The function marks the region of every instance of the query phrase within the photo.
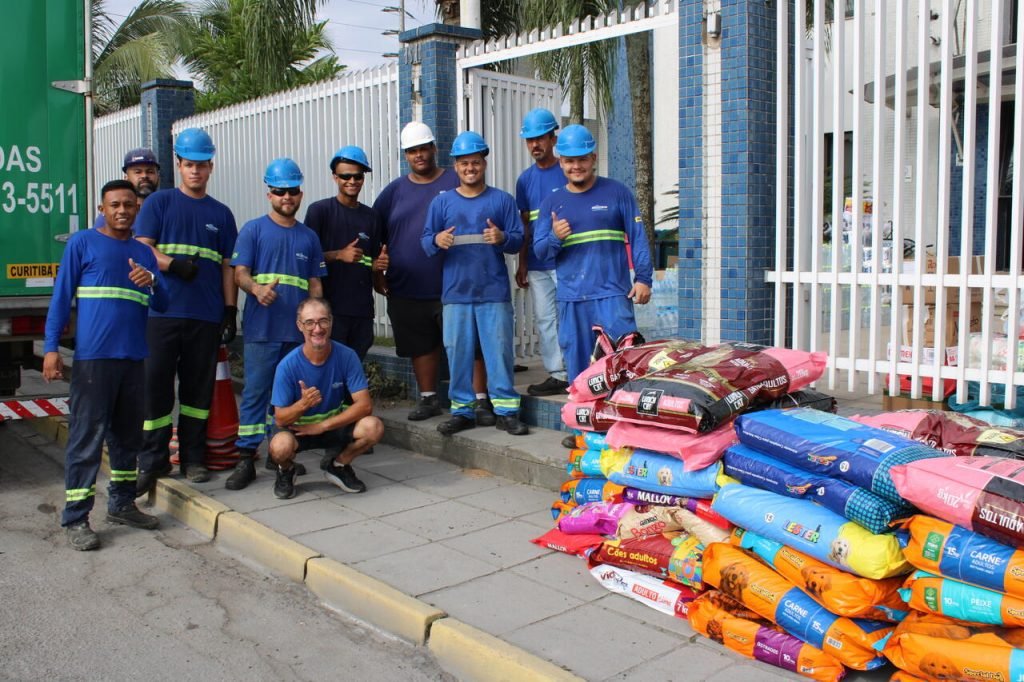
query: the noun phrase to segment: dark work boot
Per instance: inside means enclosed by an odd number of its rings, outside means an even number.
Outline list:
[[[480,426],[492,426],[496,424],[496,417],[494,411],[493,405],[489,398],[477,399],[474,404],[474,413],[476,424]]]
[[[255,453],[252,451],[244,450],[240,452],[240,459],[232,473],[228,478],[225,484],[226,489],[231,490],[241,490],[247,487],[256,477],[256,473],[254,459]]]

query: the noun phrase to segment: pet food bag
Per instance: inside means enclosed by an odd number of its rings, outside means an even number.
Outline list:
[[[727,448],[731,445],[737,443],[738,439],[730,421],[707,433],[694,434],[652,425],[645,425],[624,421],[616,421],[609,429],[606,435],[607,444],[613,448],[631,447],[666,454],[683,461],[685,470],[690,471],[703,469],[719,461]]]
[[[603,501],[596,501],[577,506],[565,515],[558,519],[558,528],[565,533],[574,534],[585,534],[616,535],[621,518],[633,510],[634,506],[628,503],[618,503]]]
[[[736,428],[741,443],[800,469],[844,480],[900,505],[903,501],[888,473],[893,466],[923,459],[949,457],[948,453],[942,452],[887,431],[858,423],[843,417],[816,410],[800,408],[791,410],[772,410],[743,415],[736,420]]]
[[[862,578],[819,561],[810,556],[746,530],[736,528],[729,539],[733,544],[753,552],[761,559],[770,565],[780,574],[834,614],[848,617],[898,622],[906,616],[906,606],[898,592],[904,580],[900,577],[877,580]]]
[[[939,575],[1024,599],[1024,550],[1019,550],[959,526],[925,515],[916,515],[901,523],[906,531],[904,553],[907,559],[914,567],[932,574]]]
[[[672,532],[632,539],[607,540],[589,554],[588,560],[591,566],[602,563],[634,570],[689,586],[699,590],[703,587],[701,563],[702,546],[696,537],[684,532]]]
[[[708,591],[689,604],[689,621],[694,630],[739,654],[806,677],[824,682],[832,682],[842,679],[846,669],[836,658],[786,633],[768,625],[759,618],[752,618],[735,614],[732,605],[737,603],[719,591]]]
[[[703,558],[704,580],[760,615],[783,627],[788,633],[820,649],[850,667],[859,670],[870,670],[884,665],[885,661],[874,649],[874,644],[884,638],[892,629],[891,625],[875,621],[855,620],[833,614],[777,573],[737,547],[723,543],[712,543],[705,548]]]
[[[530,541],[542,547],[565,553],[585,557],[587,553],[597,547],[607,539],[603,536],[596,534],[568,534],[557,528],[553,528],[542,535]]]
[[[713,511],[709,500],[648,491],[627,486],[622,493],[622,500],[636,504],[644,504],[664,506],[677,506],[688,510],[701,519],[724,530],[731,530],[732,524],[718,513]]]
[[[908,505],[892,502],[846,481],[796,468],[744,445],[734,445],[727,450],[723,459],[723,472],[744,484],[790,497],[809,499],[859,524],[874,534],[885,532],[893,520],[910,515],[914,511]]]
[[[574,449],[569,451],[568,460],[566,467],[567,474],[574,478],[593,477],[604,477],[600,467],[601,450],[590,450]]]
[[[612,592],[623,595],[666,614],[686,619],[689,605],[697,595],[692,588],[620,567],[602,564],[590,567],[590,573],[603,587]]]
[[[771,492],[734,483],[723,486],[713,501],[712,508],[737,526],[748,529],[762,536],[798,550],[834,567],[854,573],[864,578],[881,579],[910,572],[910,568],[901,551],[897,538],[891,534],[872,534],[861,526],[831,511],[809,501],[784,497]]]
[[[935,615],[912,614],[899,624],[885,642],[882,651],[888,659],[905,673],[924,680],[969,680],[1014,681],[1024,679],[1024,643],[1021,639],[1024,629],[975,628]]]
[[[624,486],[614,484],[603,478],[592,477],[568,480],[561,487],[560,495],[562,502],[579,505],[591,502],[611,500],[615,495],[621,495]]]
[[[900,594],[910,607],[919,611],[950,617],[961,621],[1010,627],[1024,627],[1024,599],[967,584],[921,571],[915,571],[908,578]]]
[[[575,401],[569,400],[561,408],[562,423],[569,428],[584,431],[591,431],[606,432],[614,422],[614,415],[607,410],[603,400],[587,401]]]
[[[957,456],[991,456],[1024,459],[1024,431],[1005,427],[994,426],[965,414],[941,410],[903,410],[868,416],[858,416],[851,418],[858,422],[893,432]]]
[[[745,343],[725,343],[688,361],[622,384],[605,399],[606,406],[616,419],[643,424],[652,424],[693,432],[708,432],[754,405],[776,399],[789,392],[803,388],[821,376],[827,361],[827,354],[758,346]]]
[[[602,473],[611,481],[618,484],[656,492],[686,497],[711,498],[718,489],[716,480],[721,468],[717,464],[698,471],[687,471],[682,461],[666,455],[649,451],[624,448],[617,450],[609,449],[602,451],[600,460]]]
[[[929,514],[1013,546],[1020,546],[1024,541],[1024,461],[999,457],[952,457],[940,459],[919,461],[892,468],[891,475],[898,491],[905,499]]]
[[[620,384],[631,379],[645,376],[650,373],[668,368],[689,360],[711,349],[696,342],[681,340],[657,340],[615,352],[598,359],[580,373],[572,382],[569,390],[571,398],[575,400],[592,400],[605,397]]]

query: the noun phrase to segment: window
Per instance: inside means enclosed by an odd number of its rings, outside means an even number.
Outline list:
[[[834,6],[837,2],[844,8],[845,18],[849,19],[854,17],[854,0],[825,0],[825,18],[826,22],[834,22],[835,11]],[[813,2],[809,4],[813,5]]]

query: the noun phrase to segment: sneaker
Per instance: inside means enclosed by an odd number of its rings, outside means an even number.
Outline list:
[[[295,478],[297,474],[296,467],[292,466],[287,469],[278,468],[276,479],[274,486],[274,494],[277,499],[291,499],[295,494]]]
[[[256,475],[255,465],[252,457],[242,457],[236,465],[233,471],[226,481],[225,488],[229,490],[241,490],[245,488],[255,479]]]
[[[192,483],[202,483],[207,482],[212,478],[209,469],[204,465],[194,465],[192,466],[184,467],[183,473],[186,479]]]
[[[475,401],[474,414],[476,423],[481,426],[490,426],[494,425],[496,420],[493,405],[489,398],[479,399]]]
[[[529,368],[527,366],[519,364],[514,364],[513,370],[515,373],[519,373],[523,372],[528,371]]]
[[[90,527],[87,521],[83,521],[65,528],[66,535],[70,545],[74,549],[80,551],[88,551],[97,549],[100,545],[99,537]]]
[[[437,426],[438,432],[445,436],[451,436],[461,431],[474,428],[476,424],[474,420],[462,415],[455,415]]]
[[[408,414],[407,419],[411,421],[421,421],[441,414],[438,395],[435,394],[427,397],[421,397],[416,407]]]
[[[169,461],[161,467],[152,471],[139,471],[137,476],[136,487],[136,498],[148,494],[154,487],[158,478],[164,477],[168,475],[172,472],[173,468]]]
[[[530,385],[527,389],[528,394],[532,396],[544,396],[561,395],[565,394],[569,385],[568,382],[550,376],[539,384]]]
[[[364,483],[357,478],[351,465],[346,465],[332,464],[329,468],[325,470],[325,478],[330,482],[347,492],[354,493],[361,493],[366,491],[366,487]]]
[[[506,415],[497,415],[495,427],[499,430],[507,431],[511,435],[525,435],[529,433],[529,429],[527,425],[521,422],[517,413]]]
[[[577,440],[575,435],[570,434],[562,438],[561,444],[564,448],[571,449],[577,449]]]
[[[278,465],[273,462],[272,458],[268,454],[265,460],[265,469],[267,470],[276,472],[279,468]],[[292,466],[295,470],[297,476],[301,476],[307,473],[305,466],[301,463],[293,462]]]
[[[130,526],[136,528],[151,530],[159,527],[159,521],[157,517],[142,512],[133,504],[118,510],[108,510],[106,520],[111,523]]]

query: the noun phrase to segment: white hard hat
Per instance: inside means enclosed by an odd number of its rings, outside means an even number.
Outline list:
[[[435,138],[429,126],[421,122],[416,121],[412,121],[403,128],[400,135],[400,140],[402,151],[425,144],[434,142]]]

